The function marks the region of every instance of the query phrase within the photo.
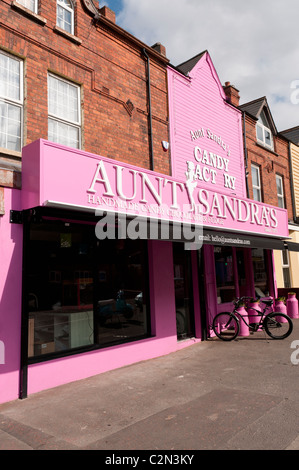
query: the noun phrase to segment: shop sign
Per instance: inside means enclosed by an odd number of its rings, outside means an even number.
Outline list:
[[[40,140],[23,148],[23,209],[39,206],[65,207],[78,210],[101,211],[164,221],[198,225],[208,228],[215,228],[237,232],[256,233],[278,237],[288,237],[288,222],[286,210],[247,199],[202,188],[197,182],[191,186],[187,180],[183,182],[169,176],[156,173],[95,155],[61,146],[47,141]]]
[[[279,219],[282,214],[277,208],[272,207],[252,201],[210,191],[200,188],[197,184],[190,186],[189,181],[182,183],[161,175],[149,174],[143,171],[113,164],[100,160],[97,164],[90,185],[87,190],[87,204],[105,210],[128,212],[134,215],[145,215],[158,218],[200,224],[211,227],[218,227],[243,231],[257,231],[269,234],[279,234]]]
[[[192,159],[186,161],[186,175],[189,180],[209,183],[233,190],[236,190],[236,176],[232,176],[230,173],[230,159],[229,161],[230,153],[229,147],[224,143],[221,137],[215,135],[208,129],[201,128],[200,131],[190,131],[191,139],[193,141],[197,139],[206,137],[218,143],[223,151],[225,156],[220,155],[198,145],[195,146],[193,152]]]

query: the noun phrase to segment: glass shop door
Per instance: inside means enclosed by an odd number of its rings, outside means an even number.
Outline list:
[[[191,252],[184,249],[184,243],[173,243],[174,280],[175,292],[176,315],[177,333],[178,340],[194,336],[195,334],[194,317],[193,296],[191,262]]]

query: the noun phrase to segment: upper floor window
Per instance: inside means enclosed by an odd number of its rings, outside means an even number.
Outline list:
[[[251,164],[252,181],[253,195],[253,199],[257,201],[262,201],[261,186],[260,172],[260,168],[258,166],[252,165]]]
[[[0,52],[0,147],[10,150],[21,151],[22,143],[22,131],[23,109],[23,62],[19,59],[3,52]]]
[[[272,133],[270,129],[268,121],[264,112],[265,111],[262,111],[259,117],[259,119],[256,125],[257,134],[257,138],[258,142],[259,142],[273,150],[273,138]]]
[[[285,208],[284,195],[283,180],[282,176],[278,175],[276,175],[277,194],[278,198],[278,206],[281,208]]]
[[[48,75],[48,139],[54,142],[64,145],[76,148],[80,148],[81,144],[81,117],[80,94],[80,87],[59,77],[52,75]]]
[[[17,2],[33,12],[37,14],[38,12],[38,0],[17,0]]]
[[[73,3],[69,0],[57,0],[57,26],[58,26],[67,32],[71,34],[74,34],[74,8]]]

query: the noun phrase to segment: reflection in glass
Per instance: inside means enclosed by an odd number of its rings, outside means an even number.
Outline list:
[[[29,357],[52,353],[61,353],[77,348],[108,345],[145,337],[148,333],[149,329],[145,275],[147,271],[145,241],[115,240],[98,241],[95,235],[95,224],[70,222],[62,220],[45,220],[31,224],[29,245],[26,250],[27,264],[27,279],[29,312],[28,349]]]
[[[255,295],[262,297],[269,296],[269,286],[267,266],[266,250],[259,248],[252,248],[252,255],[253,267],[254,277]]]
[[[149,325],[147,319],[147,291],[145,287],[146,252],[146,242],[139,240],[107,240],[98,242],[97,257],[97,299],[95,319],[96,319],[96,342],[100,345],[105,345],[110,343],[126,341],[131,338],[143,337],[147,334]]]
[[[233,301],[236,296],[233,260],[233,256],[232,247],[228,247],[214,246],[215,267],[216,275],[217,299],[217,303],[219,304]]]

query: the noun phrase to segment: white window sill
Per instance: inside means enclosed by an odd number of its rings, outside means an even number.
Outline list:
[[[257,139],[256,145],[257,145],[262,148],[272,153],[277,156],[278,155],[275,151],[274,148],[272,148],[264,143],[258,140]]]
[[[17,2],[17,0],[13,0],[11,3],[11,7],[16,10],[20,13],[25,15],[26,16],[27,16],[38,23],[42,25],[45,25],[47,22],[47,20],[43,17],[39,15],[28,9],[22,5]]]
[[[0,156],[4,155],[7,156],[12,157],[16,157],[20,158],[22,154],[21,152],[7,149],[5,148],[0,147]]]
[[[59,34],[70,40],[78,45],[81,45],[82,41],[82,40],[75,36],[69,33],[56,25],[53,30],[58,34]]]

